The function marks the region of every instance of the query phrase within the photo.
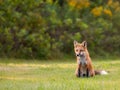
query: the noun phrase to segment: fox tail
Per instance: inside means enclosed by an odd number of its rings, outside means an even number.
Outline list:
[[[103,70],[95,70],[95,75],[107,75],[109,73],[107,71]]]

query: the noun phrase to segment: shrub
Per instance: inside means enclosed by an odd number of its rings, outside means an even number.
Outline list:
[[[119,32],[120,24],[119,26],[120,18],[120,9],[119,2],[117,1],[111,1],[111,0],[104,2],[104,0],[97,1],[93,1],[85,0],[84,2],[72,0],[22,0],[24,1],[16,0],[1,0],[0,3],[0,56],[3,57],[27,58],[40,58],[38,59],[47,58],[61,57],[65,54],[66,54],[70,55],[74,53],[73,50],[73,40],[77,40],[81,43],[84,39],[88,42],[89,48],[88,48],[92,54],[92,56],[99,55],[111,54],[110,52],[114,52],[115,54],[116,55],[120,53],[120,48],[119,50],[120,44],[120,30]]]

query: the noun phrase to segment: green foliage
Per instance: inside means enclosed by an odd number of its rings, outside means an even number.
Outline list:
[[[80,1],[76,7],[76,2],[71,0],[70,1],[43,0],[21,0],[23,1],[17,0],[0,0],[0,56],[3,57],[8,56],[6,57],[25,58],[49,58],[60,57],[65,53],[69,55],[73,53],[73,40],[77,40],[81,42],[85,39],[88,43],[89,48],[93,56],[97,54],[98,55],[105,55],[105,53],[115,52],[115,54],[119,54],[120,52],[120,48],[119,50],[120,44],[120,30],[119,32],[120,24],[119,26],[120,18],[120,11],[119,9],[120,7],[118,3],[115,7],[117,0],[116,2],[112,2],[113,6],[109,6],[102,0],[96,2],[92,1],[91,2],[87,1],[83,2],[83,4],[82,5]],[[97,9],[100,12],[96,12]],[[97,7],[99,8],[94,8]]]

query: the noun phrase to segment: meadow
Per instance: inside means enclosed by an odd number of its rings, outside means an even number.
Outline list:
[[[98,75],[94,77],[86,78],[77,78],[74,73],[75,73],[76,65],[76,61],[75,59],[65,60],[25,60],[7,59],[0,59],[0,90],[120,90],[120,59],[95,59],[93,60],[93,64],[95,69],[104,70],[108,71],[110,73],[107,75]]]

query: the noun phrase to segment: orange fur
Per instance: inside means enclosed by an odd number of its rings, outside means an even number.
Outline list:
[[[95,73],[92,63],[89,53],[87,49],[87,43],[85,41],[81,43],[79,43],[76,41],[74,41],[74,49],[76,56],[78,65],[77,66],[75,73],[78,78],[79,76],[79,72],[80,70],[81,74],[84,74],[82,73],[88,69],[89,75],[90,76],[94,76],[95,74]]]

